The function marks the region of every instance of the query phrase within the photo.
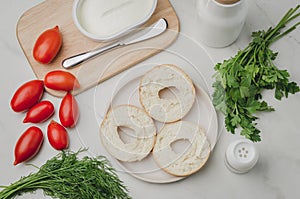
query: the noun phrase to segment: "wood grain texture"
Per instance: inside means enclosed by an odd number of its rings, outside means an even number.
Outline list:
[[[43,79],[48,72],[54,70],[66,70],[61,66],[62,60],[73,55],[100,47],[109,44],[93,41],[81,34],[73,22],[72,17],[72,8],[73,0],[47,0],[42,3],[26,11],[20,18],[17,25],[17,37],[21,47],[35,74],[38,79]],[[168,23],[168,30],[161,35],[145,41],[120,48],[104,54],[88,61],[74,68],[67,70],[76,76],[81,84],[81,88],[73,92],[74,96],[94,86],[125,70],[150,57],[156,54],[167,47],[175,41],[179,32],[179,21],[173,8],[168,0],[158,0],[157,8],[152,16],[142,27],[148,26],[155,22],[162,17],[166,19]],[[41,64],[34,60],[32,53],[34,44],[38,36],[46,29],[52,28],[57,25],[59,26],[63,39],[63,45],[58,55],[51,64],[45,65]],[[64,96],[64,92],[55,91],[47,88],[47,92],[55,96],[60,97]]]

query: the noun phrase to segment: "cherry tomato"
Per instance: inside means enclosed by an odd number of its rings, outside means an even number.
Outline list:
[[[67,93],[62,100],[60,105],[59,112],[59,116],[61,124],[65,127],[71,127],[71,128],[75,126],[78,120],[79,116],[79,110],[77,102],[73,95],[69,93]]]
[[[33,80],[24,84],[20,87],[17,90],[14,94],[11,100],[10,104],[12,109],[16,112],[20,112],[28,110],[30,108],[38,102],[41,98],[43,94],[44,90],[44,84],[42,80]]]
[[[34,157],[38,152],[43,142],[43,134],[41,130],[37,127],[33,126],[31,127],[30,127],[21,135],[16,144],[14,152],[15,156],[15,160],[13,164],[16,165],[20,163],[28,160]]]
[[[56,26],[54,28],[44,31],[38,38],[35,43],[33,50],[33,56],[35,60],[43,64],[47,64],[49,63],[55,58],[59,51],[61,47],[62,43],[62,37],[60,33],[59,28],[60,27]]]
[[[74,90],[80,88],[80,85],[77,79],[72,73],[60,70],[54,70],[56,71],[52,71],[46,74],[45,79],[44,77],[45,86],[51,89],[58,90],[69,91]]]
[[[50,144],[54,149],[58,150],[62,150],[68,148],[69,143],[68,134],[65,128],[61,125],[53,120],[52,120],[48,126],[47,131],[47,136]]]
[[[27,113],[23,121],[23,123],[27,123],[29,122],[34,123],[38,123],[43,122],[50,118],[54,113],[54,108],[53,104],[49,101],[42,101],[32,107]]]

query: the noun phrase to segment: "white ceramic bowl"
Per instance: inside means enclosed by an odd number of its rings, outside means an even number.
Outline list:
[[[144,13],[146,14],[142,16],[144,17],[138,16],[143,19],[137,19],[134,23],[130,23],[125,25],[121,24],[125,27],[117,31],[115,31],[111,34],[102,35],[98,34],[96,34],[86,28],[83,22],[82,21],[82,15],[84,15],[82,11],[83,6],[86,0],[74,0],[72,14],[73,20],[76,26],[82,34],[91,39],[96,41],[103,42],[108,41],[115,40],[129,33],[129,32],[145,23],[151,17],[155,10],[157,5],[157,0],[149,0],[151,3],[151,8],[149,7],[150,8],[148,13]],[[124,4],[129,1],[130,4],[130,0],[124,0]],[[116,22],[116,19],[111,19],[112,21],[115,20]],[[132,14],[136,13],[137,12],[132,12]],[[91,17],[90,13],[89,12],[89,17]],[[102,28],[107,28],[108,30],[107,26]],[[92,27],[93,29],[93,26],[89,26]],[[95,16],[98,17],[100,16]],[[93,19],[94,20],[97,18]]]

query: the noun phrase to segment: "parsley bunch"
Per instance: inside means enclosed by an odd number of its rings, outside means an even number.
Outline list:
[[[289,10],[274,28],[270,27],[267,31],[263,31],[252,32],[252,40],[246,48],[240,51],[233,57],[221,63],[216,64],[215,69],[217,71],[214,76],[216,81],[214,83],[213,103],[216,108],[225,114],[225,125],[227,130],[234,134],[236,128],[241,127],[241,135],[255,142],[261,141],[260,134],[260,130],[256,127],[257,123],[254,121],[259,118],[255,114],[261,111],[273,111],[274,109],[268,105],[268,103],[262,100],[262,91],[265,89],[275,89],[275,98],[279,100],[283,97],[287,98],[289,93],[293,94],[300,91],[299,86],[294,82],[289,81],[290,73],[286,70],[281,70],[276,67],[273,62],[276,58],[277,54],[270,49],[270,45],[295,29],[300,23],[296,23],[282,33],[282,29],[291,21],[300,16],[298,11],[300,4],[298,6]]]

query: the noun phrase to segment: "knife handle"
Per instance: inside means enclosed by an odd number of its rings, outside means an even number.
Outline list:
[[[69,69],[82,63],[96,56],[107,52],[122,45],[122,44],[117,42],[106,46],[95,49],[91,51],[89,51],[75,55],[65,59],[62,61],[62,65],[65,69]]]

